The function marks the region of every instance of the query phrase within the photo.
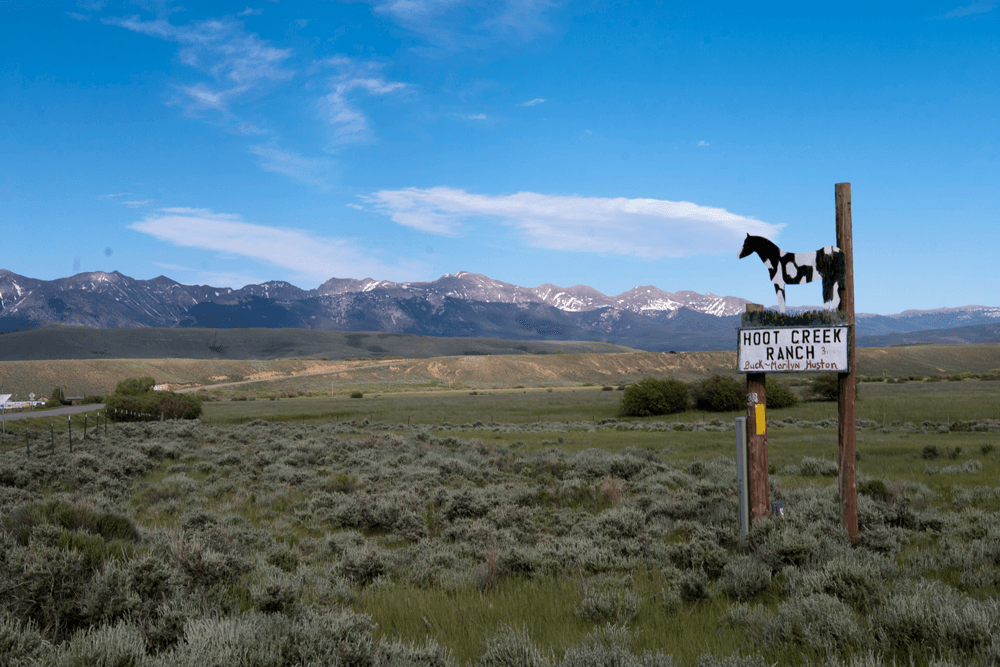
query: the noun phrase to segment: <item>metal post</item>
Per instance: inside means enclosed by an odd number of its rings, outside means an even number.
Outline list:
[[[86,440],[87,436],[87,415],[88,414],[84,413],[85,419],[84,424],[83,439]]]
[[[72,451],[72,440],[71,423],[71,419],[69,415],[67,415],[68,432],[69,442],[69,447],[71,453]]]
[[[856,425],[855,402],[856,397],[855,323],[851,191],[851,183],[836,183],[835,189],[837,244],[844,256],[844,284],[839,286],[839,310],[850,326],[849,335],[849,372],[838,374],[839,390],[838,409],[839,499],[841,522],[852,542],[856,541],[858,533],[856,470]]]
[[[741,538],[745,537],[749,529],[749,500],[747,482],[748,465],[747,460],[747,417],[736,417],[735,422],[738,507],[738,522]]]

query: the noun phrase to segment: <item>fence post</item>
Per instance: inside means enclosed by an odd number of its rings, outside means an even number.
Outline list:
[[[83,434],[83,439],[86,440],[87,436],[87,414],[85,413],[84,429]]]
[[[54,429],[54,424],[50,423],[50,434],[52,450],[53,454],[55,453]]]
[[[30,444],[28,435],[28,431],[29,430],[25,429],[26,451],[29,456],[30,454]]]
[[[71,453],[72,451],[72,440],[71,423],[71,419],[69,415],[67,415],[68,432],[69,442],[69,447]]]
[[[107,434],[107,421],[108,417],[106,409],[104,415],[105,416],[104,423],[104,427],[105,437]]]

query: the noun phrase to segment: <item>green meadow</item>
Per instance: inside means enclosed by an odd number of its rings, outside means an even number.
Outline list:
[[[736,522],[734,413],[687,412],[663,418],[621,419],[616,412],[622,392],[600,386],[479,391],[464,387],[417,393],[372,392],[358,398],[299,394],[206,402],[201,421],[109,423],[95,414],[10,421],[0,454],[0,663],[14,665],[549,665],[931,665],[986,665],[999,659],[1000,505],[1000,381],[966,379],[953,382],[865,382],[858,397],[859,541],[852,546],[838,524],[836,404],[809,402],[767,413],[771,498],[784,503],[785,517],[761,521],[741,540]]]

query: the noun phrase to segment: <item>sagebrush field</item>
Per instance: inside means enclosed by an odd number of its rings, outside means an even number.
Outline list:
[[[665,419],[618,421],[610,416],[622,392],[594,390],[333,398],[208,402],[202,421],[93,425],[82,440],[82,417],[74,419],[74,449],[69,451],[65,419],[28,419],[32,449],[9,436],[0,453],[0,663],[14,665],[645,665],[972,665],[1000,661],[1000,518],[1000,472],[997,382],[970,381],[862,384],[859,402],[859,543],[849,545],[837,519],[835,406],[815,402],[769,413],[770,498],[784,502],[785,517],[759,522],[742,542],[736,524],[733,415],[686,414]]]

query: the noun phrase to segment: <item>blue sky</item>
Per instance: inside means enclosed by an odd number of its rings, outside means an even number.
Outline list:
[[[0,5],[0,268],[43,280],[103,269],[145,279],[162,274],[183,283],[234,287],[277,279],[310,289],[332,277],[422,281],[462,270],[525,286],[586,284],[613,295],[638,285],[739,296],[774,305],[774,291],[758,259],[736,259],[746,232],[768,236],[784,249],[801,253],[834,243],[834,183],[852,182],[857,311],[886,313],[973,304],[1000,306],[1000,1],[819,3],[389,0],[305,2],[11,1]],[[789,306],[821,303],[819,282],[787,288]]]

